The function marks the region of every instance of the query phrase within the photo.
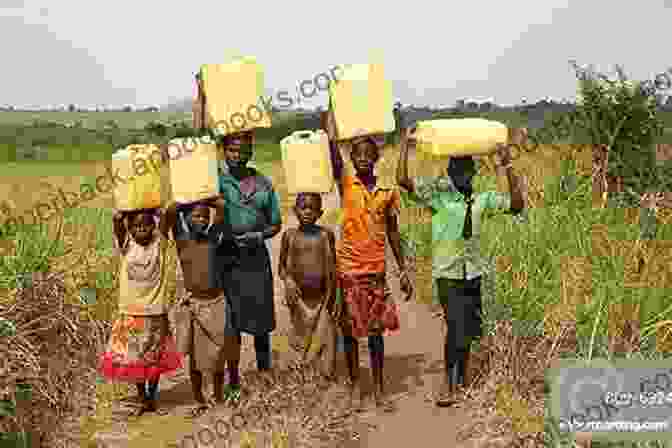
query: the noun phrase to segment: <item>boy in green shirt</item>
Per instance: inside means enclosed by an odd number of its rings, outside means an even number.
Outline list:
[[[466,377],[471,341],[481,336],[481,278],[485,269],[480,254],[480,224],[482,212],[489,209],[495,212],[518,214],[525,206],[517,177],[513,173],[511,165],[511,155],[508,145],[501,145],[497,151],[500,158],[499,174],[507,174],[511,195],[490,191],[474,195],[473,188],[473,179],[477,172],[476,163],[471,156],[451,158],[445,174],[435,178],[410,178],[408,174],[408,149],[416,144],[406,129],[402,129],[401,153],[397,173],[397,183],[412,195],[416,201],[432,210],[433,265],[432,274],[447,323],[447,330],[444,348],[445,382],[436,404],[440,406],[449,406],[455,402],[454,396],[458,385],[466,386],[468,382]]]

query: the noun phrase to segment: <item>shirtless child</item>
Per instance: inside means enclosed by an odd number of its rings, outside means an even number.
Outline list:
[[[335,234],[330,230],[315,223],[323,215],[321,195],[316,193],[299,193],[297,197],[294,211],[300,223],[298,228],[288,229],[283,233],[279,261],[279,277],[285,282],[286,304],[290,310],[293,327],[293,345],[304,351],[304,355],[310,355],[309,360],[317,365],[322,374],[329,379],[333,379],[334,375],[336,355],[336,327],[331,317],[335,295],[336,279]]]
[[[217,248],[232,241],[232,234],[226,231],[223,221],[224,200],[220,197],[178,208],[173,204],[167,211],[176,243],[180,263],[183,271],[186,294],[179,306],[186,306],[177,325],[178,343],[180,350],[190,355],[190,374],[193,392],[197,405],[193,412],[195,417],[209,408],[203,393],[203,372],[208,371],[213,373],[214,397],[217,402],[238,398],[240,390],[238,367],[240,356],[240,343],[238,338],[224,335],[226,317],[228,308],[217,270],[221,268],[217,254]],[[231,382],[224,394],[225,364],[228,369]],[[215,208],[217,213],[211,224],[210,219],[210,208]]]

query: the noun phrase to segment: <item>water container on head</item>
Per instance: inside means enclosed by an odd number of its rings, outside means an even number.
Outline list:
[[[217,196],[219,192],[218,170],[221,159],[221,152],[217,150],[215,143],[211,139],[199,138],[172,139],[168,146],[170,175],[173,200],[179,203],[190,203]]]
[[[223,64],[206,64],[201,67],[202,88],[205,99],[206,119],[207,126],[217,135],[227,135],[259,128],[267,128],[271,127],[270,111],[266,110],[261,100],[265,94],[264,71],[254,57],[233,55]]]
[[[353,64],[341,66],[341,74],[336,81],[330,83],[329,93],[331,105],[333,109],[338,139],[343,140],[365,135],[389,133],[395,130],[394,108],[391,82],[385,78],[382,64],[378,63],[370,64]]]
[[[161,149],[156,145],[130,145],[122,150],[115,152],[112,156],[112,168],[114,173],[118,170],[120,176],[128,181],[116,185],[113,193],[116,209],[126,211],[162,207],[167,201],[170,195],[170,188],[169,173],[163,159]]]
[[[314,131],[306,130],[304,131],[297,131],[281,140],[282,160],[289,194],[295,194],[303,192],[327,193],[332,190],[334,183],[328,137],[323,130]]]
[[[476,118],[465,118],[463,119],[443,119],[419,121],[414,136],[417,141],[417,148],[427,154],[438,157],[481,156],[490,154],[496,150],[498,144],[506,144],[508,139],[508,127],[500,122]]]

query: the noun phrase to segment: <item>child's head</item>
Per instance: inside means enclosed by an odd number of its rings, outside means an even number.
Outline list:
[[[201,203],[194,203],[184,208],[185,213],[188,218],[191,229],[197,239],[207,238],[207,229],[210,223],[210,215],[211,211],[208,205]]]
[[[138,244],[144,246],[148,245],[152,241],[156,227],[155,213],[153,211],[141,210],[143,211],[132,212],[128,214],[127,220],[128,230],[132,239]]]
[[[477,166],[475,161],[472,156],[463,156],[461,157],[451,157],[448,165],[447,172],[455,186],[461,193],[471,193],[473,190],[473,179],[477,172]]]
[[[299,193],[297,196],[294,211],[301,225],[312,225],[323,215],[322,204],[322,196],[318,193]]]
[[[221,150],[223,150],[226,162],[231,167],[245,167],[252,158],[253,154],[254,140],[254,133],[247,131],[225,136],[217,139],[217,147]]]
[[[190,218],[192,225],[202,225],[207,226],[210,222],[210,207],[204,204],[198,203],[191,208]]]
[[[373,136],[369,136],[357,139],[352,142],[351,159],[357,175],[371,175],[376,164],[380,157],[379,143]]]

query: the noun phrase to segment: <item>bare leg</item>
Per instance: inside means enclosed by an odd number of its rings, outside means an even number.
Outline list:
[[[196,407],[191,411],[192,417],[198,417],[208,409],[208,405],[202,390],[203,384],[203,376],[202,372],[191,368],[190,376],[192,387],[192,391],[194,398],[197,403]]]
[[[451,406],[455,402],[454,395],[456,391],[457,375],[457,367],[456,363],[451,363],[450,360],[451,349],[450,332],[450,326],[449,328],[444,343],[444,365],[445,373],[444,382],[439,393],[439,395],[436,401],[436,406],[443,407]]]
[[[346,359],[348,367],[350,380],[350,393],[351,407],[356,410],[361,408],[361,401],[362,395],[359,374],[359,348],[357,339],[350,336],[345,336]]]
[[[195,370],[191,370],[190,375],[192,386],[192,392],[195,400],[199,403],[205,404],[206,400],[202,390],[203,384],[203,375],[201,371]]]
[[[146,390],[145,383],[143,382],[138,382],[137,384],[136,382],[136,387],[139,399],[144,402],[146,398]]]
[[[224,397],[223,393],[225,378],[225,372],[218,372],[213,374],[213,381],[214,397],[215,401],[219,403],[223,401]]]
[[[141,408],[138,410],[137,415],[140,416],[148,412],[157,412],[156,399],[155,395],[158,387],[159,378],[149,381],[145,390],[145,384],[141,383],[136,383],[136,387],[138,388],[138,393],[142,392],[142,400],[143,404]]]

